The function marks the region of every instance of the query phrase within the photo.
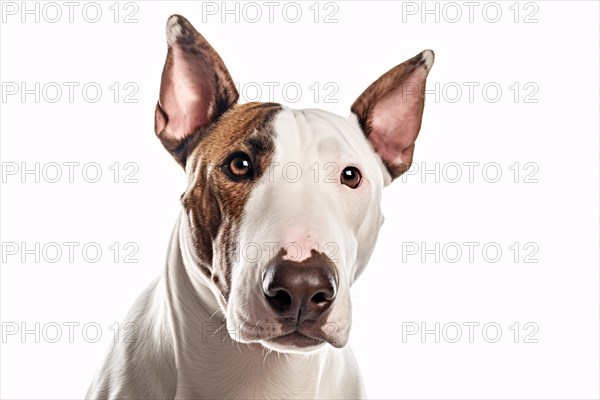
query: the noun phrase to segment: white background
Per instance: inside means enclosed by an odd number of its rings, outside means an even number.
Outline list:
[[[478,3],[469,22],[469,8],[463,3],[426,3],[439,13],[422,16],[422,2],[351,2],[321,3],[316,24],[313,2],[301,3],[302,16],[297,24],[285,20],[281,1],[269,23],[268,9],[261,1],[262,20],[252,23],[256,11],[239,5],[240,21],[233,15],[213,15],[203,14],[202,3],[151,2],[121,3],[116,24],[113,2],[99,2],[103,16],[94,24],[81,16],[86,3],[81,1],[69,23],[68,8],[58,1],[63,18],[52,24],[57,9],[39,4],[40,21],[30,14],[22,24],[22,2],[3,2],[1,37],[1,123],[3,263],[1,269],[1,398],[82,398],[114,335],[109,327],[122,320],[135,298],[162,270],[169,234],[179,210],[179,198],[186,177],[153,135],[153,116],[166,49],[164,26],[169,14],[184,14],[221,54],[235,81],[251,90],[254,82],[263,88],[262,101],[273,100],[298,108],[319,107],[345,115],[357,95],[383,72],[428,47],[436,51],[436,61],[429,78],[424,121],[414,157],[417,165],[432,169],[439,163],[440,178],[418,171],[386,188],[383,203],[386,220],[370,265],[353,288],[354,319],[351,339],[371,398],[599,398],[598,122],[599,12],[598,2]],[[59,262],[49,262],[53,251],[36,262],[32,253],[21,262],[22,244],[31,249],[36,244],[78,242],[74,262],[69,262],[66,246]],[[77,161],[73,184],[64,165],[59,183],[21,173],[21,167],[46,166],[47,179],[55,176],[54,164]],[[98,243],[104,253],[96,264],[82,258],[81,249],[85,243]],[[85,163],[99,164],[103,173],[98,183],[88,183],[81,175]],[[289,82],[299,84],[303,94],[296,103],[286,102],[280,89]],[[82,86],[93,81],[104,90],[95,104],[82,97]],[[24,82],[30,90],[40,83],[39,103],[34,95],[7,94]],[[127,242],[138,244],[137,263],[123,263]],[[434,334],[406,336],[409,326],[434,330],[439,322],[439,344]],[[125,163],[136,163],[138,183],[125,183]],[[337,85],[336,103],[324,102],[327,82]],[[125,103],[126,83],[137,85],[136,103]],[[81,332],[87,322],[103,328],[99,341],[91,343],[96,331]],[[481,331],[487,322],[502,329],[502,336],[494,344],[495,330]],[[471,263],[465,242],[479,242]],[[72,103],[65,82],[78,82]],[[51,103],[56,94],[51,81],[63,88],[61,100]],[[22,328],[34,330],[39,322],[39,344],[34,333],[21,336]],[[66,322],[78,323],[70,344]],[[117,241],[121,249],[115,264],[110,246]],[[110,88],[116,81],[121,89],[116,104]],[[265,82],[279,82],[271,100]],[[439,242],[439,260],[421,250],[434,249]],[[62,338],[51,344],[56,334],[53,323],[62,327]],[[471,344],[466,324],[477,323]],[[462,337],[454,344],[455,324],[462,327]],[[13,242],[20,246],[16,256],[6,250]],[[133,12],[137,23],[124,23],[123,18]],[[119,162],[118,184],[110,166]],[[462,257],[454,263],[456,245],[462,247]],[[471,180],[466,163],[477,163]],[[95,18],[94,6],[87,6],[87,18]],[[498,261],[492,262],[498,246],[503,251]],[[452,184],[459,164],[463,176]],[[325,16],[333,12],[334,23],[324,23]],[[471,100],[467,85],[477,85]],[[321,90],[315,102],[314,82]],[[496,8],[503,12],[495,24]],[[498,169],[503,175],[492,184]],[[6,334],[17,325],[19,333]]]

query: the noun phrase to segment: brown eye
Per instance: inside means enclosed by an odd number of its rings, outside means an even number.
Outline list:
[[[346,167],[342,172],[340,178],[341,183],[353,189],[357,188],[362,180],[361,175],[358,169],[354,167]]]
[[[253,171],[251,163],[250,158],[247,154],[243,153],[237,153],[231,157],[226,166],[227,171],[231,178],[246,178],[252,176]]]

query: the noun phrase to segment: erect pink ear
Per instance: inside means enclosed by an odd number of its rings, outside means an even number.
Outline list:
[[[416,56],[393,68],[378,79],[365,90],[352,105],[351,110],[358,118],[360,124],[374,149],[380,156],[393,179],[398,177],[410,167],[412,160],[415,142],[420,129],[424,104],[426,78],[434,61],[434,53],[430,50],[426,50]]]
[[[165,147],[181,165],[185,166],[190,144],[198,132],[215,121],[238,100],[239,95],[231,78],[221,58],[202,35],[198,33],[188,20],[178,15],[173,15],[168,19],[166,28],[168,47],[167,57],[163,71],[159,99],[155,113],[155,132]]]

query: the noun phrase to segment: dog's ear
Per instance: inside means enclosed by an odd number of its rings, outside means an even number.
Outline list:
[[[420,129],[424,103],[426,78],[434,61],[434,53],[430,50],[426,50],[416,56],[393,68],[370,85],[358,98],[351,107],[351,111],[356,115],[365,134],[375,150],[380,156],[393,180],[406,171],[411,165],[416,138]]]
[[[168,19],[166,28],[168,47],[167,57],[163,71],[159,99],[155,113],[155,132],[165,147],[184,168],[189,150],[196,141],[201,131],[215,121],[237,101],[239,96],[234,83],[221,58],[201,34],[197,32],[188,20],[178,15],[173,15]]]

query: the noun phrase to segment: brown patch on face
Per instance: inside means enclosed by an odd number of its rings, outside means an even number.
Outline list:
[[[191,164],[189,173],[194,175],[193,183],[182,196],[182,202],[188,216],[195,254],[195,260],[205,274],[210,277],[227,300],[231,285],[231,266],[236,248],[236,235],[245,204],[256,182],[268,168],[274,151],[273,134],[270,124],[275,114],[282,109],[280,105],[273,103],[249,103],[242,105],[235,105],[219,119],[220,120],[201,135],[188,160]],[[255,171],[252,178],[234,181],[224,172],[229,155],[242,151],[250,156],[252,166]],[[215,254],[214,248],[220,253]]]

